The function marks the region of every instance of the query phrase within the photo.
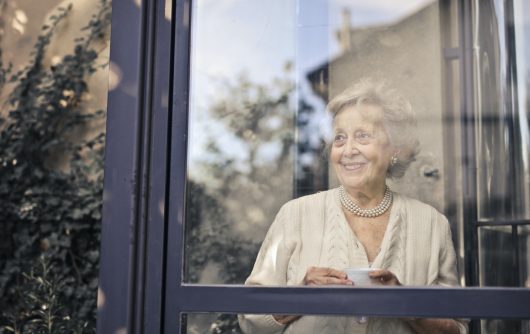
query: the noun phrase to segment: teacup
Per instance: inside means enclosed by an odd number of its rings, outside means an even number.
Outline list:
[[[381,282],[379,280],[370,278],[369,273],[380,269],[376,268],[347,268],[343,270],[347,275],[348,279],[354,283],[354,286],[364,286],[377,285],[381,285]]]

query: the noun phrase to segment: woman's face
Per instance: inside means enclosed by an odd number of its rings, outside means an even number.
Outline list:
[[[333,141],[331,151],[331,161],[340,182],[347,190],[365,192],[381,190],[384,186],[388,167],[393,153],[391,145],[382,124],[383,114],[382,107],[367,104],[355,106],[347,106],[335,116],[333,128]]]

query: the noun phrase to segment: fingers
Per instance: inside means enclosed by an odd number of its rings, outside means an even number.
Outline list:
[[[353,285],[352,281],[347,279],[347,276],[345,272],[337,270],[331,268],[319,267],[310,267],[307,271],[303,283],[306,285]]]
[[[347,275],[345,272],[337,270],[330,268],[321,268],[327,271],[326,275],[332,277],[334,277],[340,279],[347,279]]]
[[[332,269],[334,268],[318,267],[310,267],[307,271],[302,284],[309,285],[355,285],[352,281],[347,278],[347,274],[343,271]],[[374,270],[369,273],[370,278],[377,280],[383,285],[396,286],[402,285],[401,284],[398,279],[391,271],[383,269]]]
[[[297,320],[302,316],[298,315],[273,315],[273,318],[279,323],[284,325],[289,324]]]
[[[389,278],[394,277],[393,273],[387,270],[383,269],[377,269],[379,270],[374,270],[368,273],[371,278]]]
[[[347,279],[347,275],[345,272],[325,267],[310,267],[307,272],[307,274],[318,276],[334,277],[340,279]]]
[[[375,279],[381,282],[381,284],[386,285],[401,285],[401,284],[398,279],[391,271],[383,269],[379,269],[381,270],[375,270],[369,273],[369,276],[373,279]]]

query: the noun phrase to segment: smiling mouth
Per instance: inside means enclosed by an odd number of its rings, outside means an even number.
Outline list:
[[[366,165],[366,163],[362,162],[358,162],[360,163],[341,163],[341,164],[345,170],[350,171],[355,171],[360,169]]]

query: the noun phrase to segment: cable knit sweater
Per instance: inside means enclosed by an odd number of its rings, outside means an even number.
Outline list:
[[[312,266],[327,267],[342,270],[349,267],[368,267],[369,263],[363,246],[358,240],[348,224],[341,207],[338,188],[293,200],[287,203],[280,209],[263,242],[251,274],[244,284],[253,285],[301,285],[308,268]],[[403,285],[432,285],[457,286],[456,259],[448,220],[434,208],[416,200],[395,193],[388,225],[381,245],[381,249],[371,266],[375,268],[383,268],[392,271]],[[280,324],[270,315],[239,315],[240,326],[245,333],[397,333],[413,333],[409,327],[400,319],[376,318],[369,318],[367,322],[359,321],[359,317],[304,316],[287,326]],[[462,333],[466,332],[465,323],[459,323]]]

